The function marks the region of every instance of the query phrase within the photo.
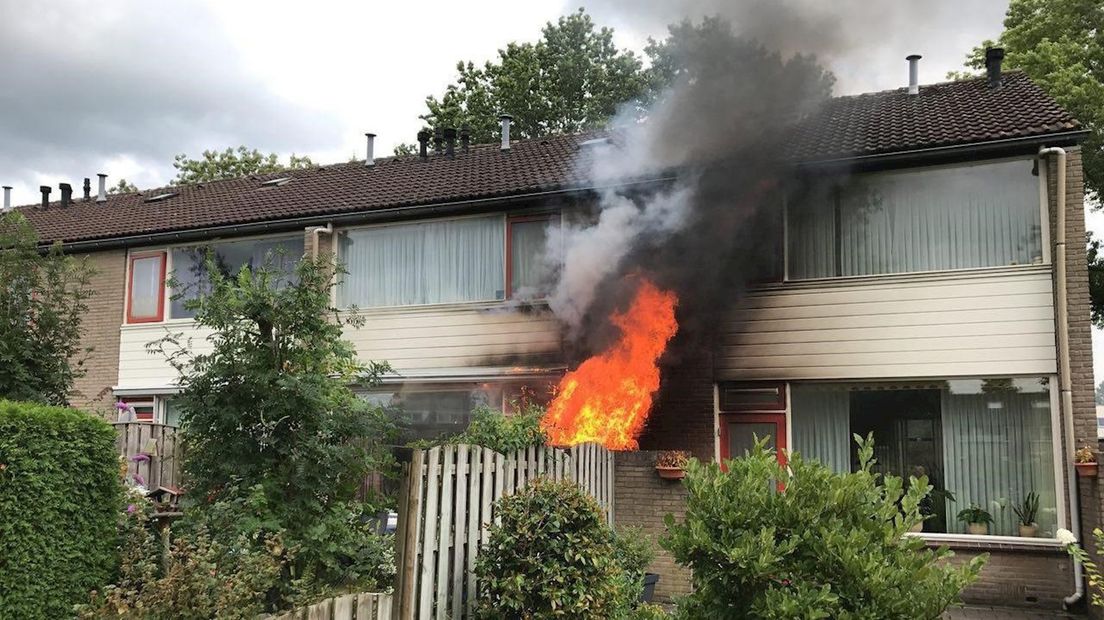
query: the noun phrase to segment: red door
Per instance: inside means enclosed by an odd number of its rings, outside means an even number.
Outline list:
[[[785,464],[784,451],[787,447],[786,410],[787,403],[785,383],[723,383],[719,385],[719,400],[720,410],[719,421],[720,455],[722,461],[743,456],[753,448],[756,439],[768,439],[768,447],[777,450],[780,463]]]

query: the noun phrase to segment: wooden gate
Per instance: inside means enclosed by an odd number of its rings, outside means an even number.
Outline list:
[[[402,464],[396,544],[398,567],[395,593],[398,598],[395,616],[401,620],[458,619],[471,617],[478,590],[474,570],[478,549],[488,540],[488,526],[497,520],[494,510],[495,501],[520,489],[537,477],[576,481],[582,489],[596,499],[612,526],[614,511],[613,487],[614,471],[613,453],[598,445],[584,444],[565,450],[548,447],[532,447],[507,454],[498,453],[486,448],[460,444],[412,451]]]
[[[116,444],[118,453],[127,459],[127,476],[139,475],[147,488],[154,491],[160,487],[175,488],[180,486],[181,451],[177,439],[177,429],[173,426],[154,423],[133,421],[113,423],[117,433]],[[134,460],[138,454],[145,454],[146,458]]]

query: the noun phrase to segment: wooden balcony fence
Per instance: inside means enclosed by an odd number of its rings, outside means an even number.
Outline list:
[[[147,489],[154,490],[163,487],[172,489],[180,487],[181,448],[177,440],[177,430],[174,426],[156,423],[132,421],[113,423],[117,432],[116,445],[119,454],[127,460],[127,476],[139,476]],[[134,458],[141,454],[147,458]]]

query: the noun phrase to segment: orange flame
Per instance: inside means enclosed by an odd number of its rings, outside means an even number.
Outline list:
[[[675,318],[676,294],[661,289],[642,277],[634,299],[626,312],[613,314],[610,321],[621,330],[621,337],[609,350],[585,360],[577,369],[566,374],[560,383],[555,397],[548,407],[541,424],[553,445],[568,446],[586,442],[596,442],[615,450],[633,450],[638,448],[637,438],[650,411],[654,395],[660,384],[659,359],[678,327]]]

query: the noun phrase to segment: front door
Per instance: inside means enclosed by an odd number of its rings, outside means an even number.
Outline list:
[[[741,457],[750,452],[756,441],[766,439],[768,447],[777,451],[781,463],[785,464],[786,434],[786,392],[784,383],[725,383],[719,385],[719,401],[720,409],[719,422],[720,456],[722,464],[727,460]]]

